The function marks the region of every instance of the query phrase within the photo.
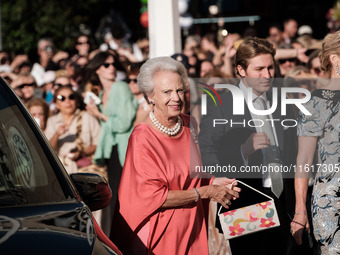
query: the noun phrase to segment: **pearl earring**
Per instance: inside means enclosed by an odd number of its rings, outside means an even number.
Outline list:
[[[340,70],[337,64],[334,65],[334,66],[336,73],[337,76],[340,76]]]

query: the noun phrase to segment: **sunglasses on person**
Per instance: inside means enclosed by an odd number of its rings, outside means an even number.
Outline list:
[[[319,67],[315,67],[314,69],[313,67],[314,72],[318,75],[321,73],[321,69]]]
[[[73,94],[69,95],[68,97],[60,95],[59,94],[56,98],[60,101],[63,102],[68,98],[70,100],[75,100],[75,95]]]
[[[130,83],[132,81],[135,83],[137,83],[137,79],[131,79],[127,78],[125,81],[128,83]]]
[[[35,85],[34,81],[33,83],[26,84],[26,83],[19,86],[16,87],[20,89],[21,89],[27,86],[30,87],[34,86]]]
[[[88,44],[90,43],[87,41],[85,42],[77,42],[77,45],[81,45]]]
[[[282,64],[286,63],[287,61],[290,62],[294,62],[297,60],[294,58],[291,58],[287,59],[279,59],[279,63]]]
[[[115,67],[115,63],[114,62],[112,63],[103,63],[102,66],[104,66],[106,69],[109,68],[110,64],[111,65],[114,67]]]
[[[61,87],[65,86],[72,87],[72,85],[70,84],[64,84],[58,83],[54,83],[54,85],[53,86],[58,88]]]

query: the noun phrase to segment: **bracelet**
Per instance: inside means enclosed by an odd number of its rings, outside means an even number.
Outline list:
[[[305,211],[303,212],[295,212],[294,216],[295,215],[297,215],[302,214],[307,215],[307,212]]]
[[[195,202],[195,203],[199,201],[200,199],[201,198],[199,193],[196,188],[193,188],[193,190],[194,190],[196,194],[196,198],[194,202]]]

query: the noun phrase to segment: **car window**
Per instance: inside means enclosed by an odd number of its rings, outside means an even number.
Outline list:
[[[3,84],[0,84],[0,207],[14,205],[43,203],[55,201],[65,200],[66,197],[54,171],[36,136],[27,122],[19,108],[15,103],[14,97],[9,96],[8,91]]]

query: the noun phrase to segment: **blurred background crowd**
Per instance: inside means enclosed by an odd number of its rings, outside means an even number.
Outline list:
[[[36,120],[45,133],[69,172],[73,172],[84,165],[77,160],[86,157],[93,157],[98,147],[104,150],[100,136],[104,126],[106,131],[110,116],[120,116],[113,120],[126,125],[124,127],[111,125],[117,132],[126,134],[125,138],[113,136],[113,145],[126,143],[131,130],[148,116],[150,108],[137,86],[137,77],[140,67],[149,57],[149,40],[147,30],[147,1],[139,1],[137,13],[140,30],[135,32],[127,28],[127,22],[116,10],[107,15],[103,13],[98,29],[94,31],[81,26],[62,42],[50,31],[42,34],[35,40],[27,38],[27,20],[23,22],[26,38],[21,40],[19,21],[12,10],[18,10],[18,6],[14,6],[8,3],[2,5],[3,18],[1,26],[6,27],[6,19],[17,24],[16,34],[17,42],[5,40],[6,36],[14,32],[2,28],[2,49],[0,53],[0,75],[8,82]],[[247,36],[256,36],[265,38],[273,44],[277,50],[275,78],[285,78],[289,77],[308,78],[324,77],[318,56],[321,46],[321,40],[327,33],[336,31],[340,23],[337,18],[337,2],[332,1],[325,9],[323,22],[316,22],[312,16],[309,23],[288,15],[262,26],[261,30],[250,21],[247,26],[234,24],[228,26],[223,19],[204,29],[195,29],[191,26],[194,19],[184,11],[180,11],[182,16],[187,18],[182,25],[182,50],[173,54],[173,58],[183,63],[190,78],[237,78],[234,66],[234,59],[237,47]],[[118,90],[115,101],[110,93],[110,86],[117,83],[127,88]],[[209,7],[210,16],[217,17],[223,1],[216,1],[217,11]],[[189,103],[189,89],[186,93],[186,104],[183,111],[190,114],[193,110]],[[95,101],[88,100],[86,92],[91,92],[100,99],[96,110]],[[124,151],[118,151],[119,164],[113,168],[121,168],[124,163]],[[308,81],[300,85],[312,91],[317,86]],[[63,8],[64,3],[60,3],[65,15],[70,15],[67,8]],[[55,35],[62,33],[68,30],[66,24],[63,31],[55,31]],[[29,46],[20,44],[20,42],[30,39]],[[23,9],[28,8],[24,1],[19,1]],[[108,236],[110,230],[102,226]],[[111,107],[115,112],[104,111]],[[46,22],[53,22],[53,16]],[[56,17],[56,22],[60,22],[60,17]],[[215,237],[214,242],[222,239]],[[104,12],[105,7],[101,6],[101,11]],[[244,4],[248,1],[237,1]],[[190,1],[184,1],[188,6]],[[207,5],[207,0],[201,2]],[[12,20],[7,17],[13,15]],[[94,7],[88,4],[88,8]]]

